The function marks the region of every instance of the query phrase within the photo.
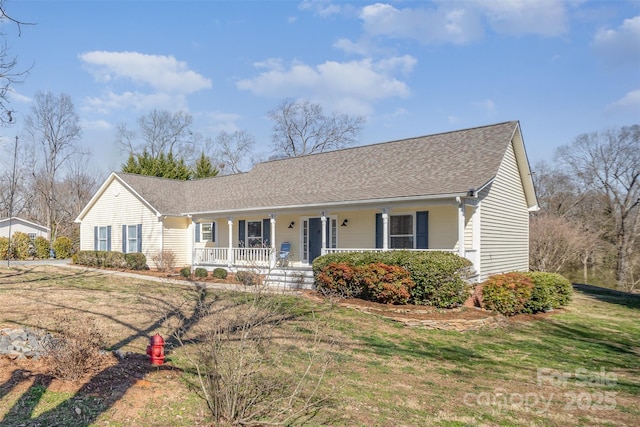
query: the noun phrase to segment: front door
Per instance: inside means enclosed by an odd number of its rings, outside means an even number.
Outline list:
[[[322,255],[322,221],[320,217],[315,218],[308,218],[303,221],[303,248],[306,249],[302,258],[310,264],[312,263],[314,259]],[[328,247],[336,248],[336,218],[327,218],[326,242]]]

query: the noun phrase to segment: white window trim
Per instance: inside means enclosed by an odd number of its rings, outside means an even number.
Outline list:
[[[395,249],[392,245],[391,237],[405,237],[409,236],[408,234],[404,235],[391,235],[391,225],[392,217],[403,216],[412,216],[412,235],[411,233],[412,241],[412,249],[416,249],[416,243],[417,239],[416,232],[417,228],[416,223],[416,212],[394,212],[388,214],[389,216],[388,239],[389,249]]]

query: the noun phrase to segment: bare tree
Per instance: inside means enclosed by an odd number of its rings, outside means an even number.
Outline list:
[[[55,215],[57,202],[56,197],[56,181],[61,170],[74,156],[80,153],[77,142],[81,134],[81,129],[79,125],[79,118],[75,111],[71,98],[65,94],[55,95],[49,92],[38,92],[35,97],[30,114],[25,121],[25,129],[31,136],[41,155],[38,175],[39,189],[44,200],[47,225],[51,230],[51,242],[55,239],[56,231],[54,227],[56,220]]]
[[[296,102],[292,100],[285,100],[276,108],[268,113],[268,117],[274,121],[272,140],[275,156],[293,157],[343,148],[354,143],[365,121],[364,117],[354,117],[343,114],[333,114],[329,116],[324,114],[321,105],[312,103],[306,100]]]
[[[153,110],[149,114],[139,117],[137,121],[138,131],[128,129],[126,124],[119,124],[117,128],[117,142],[126,152],[139,154],[146,151],[154,160],[162,154],[172,153],[184,158],[188,161],[195,161],[195,157],[200,151],[196,146],[196,137],[190,129],[193,121],[192,116],[184,112],[177,112],[173,113],[162,110]]]
[[[252,150],[255,144],[255,138],[247,132],[241,130],[230,133],[223,131],[219,133],[215,140],[215,150],[216,156],[220,163],[221,169],[224,174],[243,172],[244,167],[250,158]]]
[[[571,145],[558,148],[558,157],[569,169],[579,181],[583,190],[595,192],[599,197],[594,199],[608,219],[607,232],[616,248],[616,279],[619,287],[624,288],[631,286],[632,268],[632,259],[640,231],[640,124],[579,135]]]
[[[0,124],[5,125],[13,122],[12,110],[9,107],[9,102],[7,95],[12,85],[21,82],[22,77],[26,76],[29,70],[21,71],[17,71],[17,58],[9,55],[9,49],[4,39],[0,44]],[[8,20],[14,23],[17,27],[20,35],[22,25],[34,25],[20,21],[9,16],[5,11],[5,0],[0,0],[0,21]],[[5,34],[0,32],[0,36]]]

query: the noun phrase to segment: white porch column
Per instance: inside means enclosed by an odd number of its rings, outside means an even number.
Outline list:
[[[191,220],[188,227],[188,233],[191,237],[190,241],[188,242],[188,246],[187,250],[191,252],[191,257],[192,257],[191,261],[192,271],[195,267],[194,266],[196,262],[196,248],[195,241],[196,241],[194,221],[192,217],[190,216],[189,216]]]
[[[457,198],[458,208],[458,255],[464,258],[465,254],[465,200],[459,197]]]
[[[321,215],[322,229],[322,237],[321,242],[322,240],[321,249],[321,254],[324,254],[325,250],[327,246],[326,236],[327,226],[327,219],[326,212],[323,211]]]
[[[271,230],[270,228],[271,241],[271,245],[270,245],[272,249],[276,249],[276,221],[275,216],[276,215],[272,214],[268,217],[270,217],[270,224]]]
[[[389,248],[389,210],[388,208],[384,208],[382,212],[383,232],[383,243],[382,247],[383,251],[387,251]]]
[[[234,263],[233,256],[233,219],[232,217],[228,217],[228,265],[230,266]]]

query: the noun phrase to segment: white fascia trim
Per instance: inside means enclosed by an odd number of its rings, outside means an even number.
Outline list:
[[[295,205],[273,206],[239,209],[192,212],[183,212],[182,215],[190,215],[195,216],[215,214],[222,215],[234,213],[249,212],[276,211],[305,209],[320,208],[324,209],[339,208],[348,206],[367,205],[380,205],[392,203],[425,201],[443,199],[455,199],[457,197],[467,197],[467,192],[459,193],[444,194],[429,196],[421,196],[403,197],[379,199],[373,199],[350,201],[326,203],[319,203]]]

